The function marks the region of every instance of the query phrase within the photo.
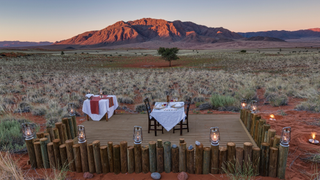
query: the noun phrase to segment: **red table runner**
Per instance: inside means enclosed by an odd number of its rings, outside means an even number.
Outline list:
[[[114,97],[110,97],[104,96],[101,98],[100,99],[100,95],[99,97],[91,97],[90,103],[91,111],[92,114],[99,114],[99,101],[102,99],[108,99],[109,101],[109,107],[112,107],[114,105],[113,98]]]

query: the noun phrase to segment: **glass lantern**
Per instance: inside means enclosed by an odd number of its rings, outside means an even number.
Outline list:
[[[82,125],[78,125],[78,143],[85,143],[86,141],[85,127]]]
[[[87,94],[90,94],[91,93],[89,88],[87,91]]]
[[[210,130],[210,139],[211,145],[216,146],[220,145],[219,144],[220,139],[220,135],[219,128],[217,127],[211,127]]]
[[[32,124],[27,123],[23,123],[22,125],[22,129],[23,135],[25,138],[25,140],[30,140],[34,138],[34,134],[35,130],[34,126],[30,125]]]
[[[251,103],[251,113],[256,113],[257,111],[257,101],[255,100],[254,99]]]
[[[247,103],[245,99],[242,99],[241,102],[241,109],[246,109],[247,105]]]
[[[134,144],[141,144],[143,139],[142,132],[142,127],[140,126],[134,126],[133,135]]]
[[[69,106],[69,115],[71,116],[75,116],[75,112],[74,105],[70,103]]]
[[[284,147],[289,147],[289,143],[291,139],[291,127],[284,127],[282,130],[280,144],[281,145]]]
[[[276,121],[275,116],[274,114],[270,114],[270,120],[275,121]]]
[[[102,98],[103,92],[101,87],[100,90],[100,98]]]

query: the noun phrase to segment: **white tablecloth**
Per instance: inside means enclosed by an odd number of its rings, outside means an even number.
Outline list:
[[[168,106],[166,108],[158,110],[159,109],[153,109],[153,110],[150,115],[156,119],[167,131],[169,131],[176,125],[181,121],[185,119],[186,115],[184,111],[184,106],[184,102],[170,102]],[[178,103],[182,103],[183,105],[181,108],[171,108],[172,104],[173,105]],[[155,108],[159,103],[164,103],[162,102],[156,102],[155,104]]]
[[[99,102],[99,114],[91,114],[90,101],[89,99],[88,99],[84,101],[82,111],[86,114],[90,116],[92,120],[96,121],[100,121],[103,116],[107,113],[108,113],[108,118],[112,118],[111,117],[116,109],[118,108],[118,104],[117,99],[115,95],[108,95],[108,97],[113,97],[113,101],[114,105],[115,106],[109,107],[109,99],[101,99]],[[97,97],[100,95],[96,95],[93,97]]]

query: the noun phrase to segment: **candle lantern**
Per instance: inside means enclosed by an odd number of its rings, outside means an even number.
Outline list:
[[[275,120],[275,115],[274,114],[270,114],[270,120],[271,120],[275,121],[276,119]]]
[[[315,139],[316,137],[316,133],[314,132],[311,133],[312,139],[309,139],[309,142],[313,144],[318,144],[319,142],[320,141]]]
[[[82,125],[78,125],[78,143],[85,143],[86,141],[85,127]]]
[[[142,132],[142,127],[140,126],[134,126],[133,135],[134,144],[141,144],[143,139]]]
[[[241,109],[246,109],[247,105],[247,103],[245,99],[242,99],[241,102]]]
[[[103,93],[102,88],[100,88],[100,96],[102,99],[102,95]]]
[[[210,139],[211,145],[216,146],[220,145],[219,144],[220,139],[220,135],[219,128],[217,127],[211,127],[210,130]]]
[[[254,99],[251,103],[251,113],[256,113],[257,111],[257,101],[255,100]]]
[[[25,140],[30,140],[34,138],[35,129],[34,126],[29,123],[23,123],[22,125],[22,129],[23,135],[25,138]]]
[[[69,112],[70,117],[71,116],[75,116],[75,112],[74,105],[71,103],[68,104],[69,108],[68,106]]]
[[[285,127],[282,129],[281,138],[280,145],[282,145],[284,147],[289,147],[289,143],[291,139],[291,127]]]
[[[87,94],[90,94],[90,89],[88,89]]]

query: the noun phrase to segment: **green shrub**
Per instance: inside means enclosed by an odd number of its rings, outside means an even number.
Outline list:
[[[236,99],[230,96],[226,96],[217,94],[213,94],[210,98],[211,106],[212,104],[213,108],[226,107],[231,106],[235,106],[237,101]]]
[[[309,111],[316,112],[320,112],[320,98],[317,98],[313,99],[308,99],[307,101],[303,102],[302,102],[296,106],[296,110],[303,111]]]
[[[246,50],[242,50],[239,52],[243,53],[246,53]]]
[[[195,105],[197,107],[199,107],[201,104],[201,102],[196,102]]]
[[[288,104],[288,97],[284,94],[280,95],[272,93],[272,97],[270,94],[269,98],[270,104],[275,107],[283,106]]]
[[[256,99],[257,99],[257,94],[255,90],[251,88],[242,88],[238,90],[235,95],[235,98],[239,100],[244,99],[248,101],[250,101]]]
[[[46,114],[47,111],[46,108],[42,107],[37,107],[35,108],[31,111],[32,115],[38,116],[42,116]]]

